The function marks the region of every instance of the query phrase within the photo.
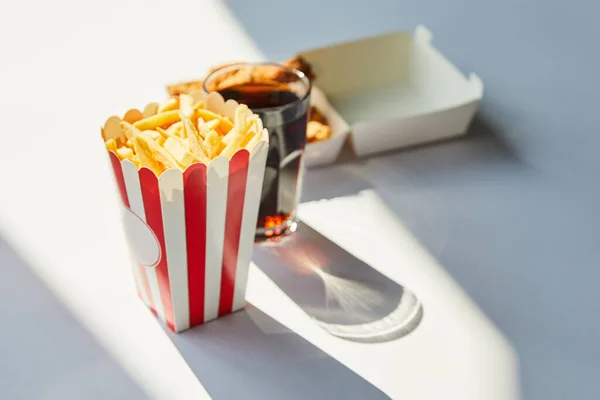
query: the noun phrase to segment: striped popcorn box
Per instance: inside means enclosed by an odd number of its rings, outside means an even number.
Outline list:
[[[118,152],[108,152],[124,208],[123,220],[127,238],[137,263],[133,269],[138,295],[160,320],[176,333],[244,308],[247,278],[252,252],[268,146],[268,135],[260,122],[256,133],[261,138],[250,147],[237,150],[230,158],[220,155],[206,163],[196,162],[185,168],[169,168],[159,174],[128,159],[123,159]],[[195,101],[205,100],[205,109],[233,120],[237,104],[229,100],[226,104],[220,95],[212,93],[205,98],[202,93],[195,93]],[[156,114],[158,107],[149,104],[143,112],[129,110],[123,119],[131,123]],[[112,116],[103,127],[104,140],[122,133],[121,124]]]

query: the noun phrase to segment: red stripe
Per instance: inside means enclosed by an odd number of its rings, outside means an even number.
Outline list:
[[[161,258],[156,268],[159,287],[166,323],[174,331],[174,320],[170,290],[166,252],[165,240],[163,226],[159,187],[158,179],[152,171],[146,168],[142,168],[139,172],[142,194],[146,216],[146,222],[154,232],[161,246]]]
[[[202,324],[204,320],[205,272],[206,242],[206,224],[207,178],[205,165],[198,163],[189,167],[184,173],[184,194],[187,244],[188,276],[190,327]]]
[[[129,202],[121,163],[118,157],[111,151],[109,151],[109,155],[121,197],[122,201],[127,208],[131,207]],[[150,308],[156,316],[156,312],[151,293],[146,273],[145,266],[141,264],[138,264],[139,272],[141,280],[142,288],[136,286],[138,297],[142,298],[141,294],[141,290],[144,290],[147,296]]]
[[[130,207],[123,173],[121,163],[119,159],[116,154],[109,150],[109,155],[110,159],[113,169],[117,184],[121,197],[123,204],[128,208]],[[142,278],[142,283],[150,301],[150,307],[153,312],[155,312],[154,307],[150,294],[150,291],[147,279],[143,265],[139,264],[138,267],[140,271]],[[138,297],[142,298],[141,293],[141,288],[136,285]]]
[[[127,194],[121,163],[117,155],[111,151],[108,151],[110,159],[113,169],[122,201],[125,206],[129,208],[130,206]]]
[[[232,307],[235,284],[235,279],[242,219],[249,161],[249,153],[245,150],[240,150],[230,159],[228,187],[224,245],[220,303],[219,308],[219,316],[223,316],[232,312]]]

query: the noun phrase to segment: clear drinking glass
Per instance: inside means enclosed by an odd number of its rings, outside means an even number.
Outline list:
[[[203,88],[206,93],[217,91],[227,100],[232,99],[247,105],[255,113],[259,115],[269,132],[270,140],[258,219],[257,224],[257,236],[276,236],[295,230],[295,214],[300,197],[303,172],[303,156],[306,140],[306,130],[308,117],[311,86],[309,79],[300,71],[275,63],[240,63],[222,67],[211,73],[204,82]]]

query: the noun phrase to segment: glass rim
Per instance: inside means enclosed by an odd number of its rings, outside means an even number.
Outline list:
[[[233,64],[227,65],[219,68],[210,73],[204,80],[202,85],[202,89],[205,95],[211,93],[207,88],[207,82],[220,74],[236,69],[240,69],[243,67],[249,67],[270,66],[279,68],[295,75],[305,84],[307,90],[305,94],[293,102],[274,107],[251,108],[252,110],[265,113],[272,111],[280,111],[287,108],[290,108],[306,100],[310,95],[312,88],[312,83],[302,71],[276,62],[240,62]]]

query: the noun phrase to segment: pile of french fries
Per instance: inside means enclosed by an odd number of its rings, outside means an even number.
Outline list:
[[[241,104],[236,107],[233,120],[229,118],[206,109],[203,99],[195,103],[192,96],[184,94],[176,98],[172,98],[145,117],[130,122],[123,120],[119,122],[121,130],[120,134],[112,135],[103,134],[107,150],[114,152],[122,160],[128,159],[139,168],[147,167],[158,176],[167,169],[174,168],[184,169],[194,163],[201,162],[207,164],[213,159],[219,156],[224,156],[230,159],[239,149],[251,149],[261,140],[266,140],[267,134],[258,115],[252,113],[246,105]]]

